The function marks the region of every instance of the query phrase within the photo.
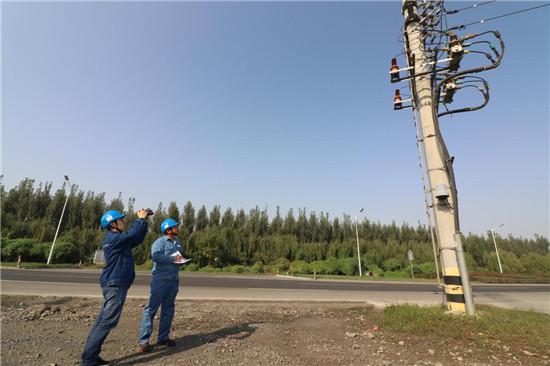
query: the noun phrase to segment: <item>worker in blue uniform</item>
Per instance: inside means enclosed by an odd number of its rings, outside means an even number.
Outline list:
[[[101,217],[101,224],[107,230],[102,243],[106,264],[100,277],[100,282],[104,299],[98,316],[89,334],[81,359],[80,366],[106,366],[111,364],[99,357],[102,345],[111,330],[115,328],[118,324],[129,288],[133,282],[135,277],[134,261],[132,252],[133,248],[141,244],[147,232],[147,217],[153,212],[148,209],[142,209],[137,212],[138,218],[130,229],[125,233],[126,227],[125,215],[115,210],[110,210]]]
[[[180,242],[175,238],[179,233],[179,224],[174,220],[170,218],[161,223],[161,232],[165,235],[157,239],[152,246],[152,257],[154,264],[152,272],[152,279],[150,283],[150,297],[146,307],[143,312],[139,340],[139,346],[142,352],[150,352],[152,349],[149,342],[153,327],[153,320],[160,306],[162,305],[157,342],[157,344],[169,346],[175,346],[175,341],[169,338],[170,330],[175,311],[175,299],[178,292],[180,263],[185,259],[181,253],[182,247]]]

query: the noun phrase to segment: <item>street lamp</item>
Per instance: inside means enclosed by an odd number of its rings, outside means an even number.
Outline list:
[[[500,273],[504,273],[503,272],[499,256],[498,251],[497,245],[496,243],[494,231],[500,227],[504,225],[504,223],[503,223],[498,226],[492,229],[491,230],[493,238],[495,249],[497,257],[497,260],[499,265]]]
[[[357,215],[359,214],[355,214],[355,224],[356,228],[357,246],[358,257],[359,269],[359,275],[362,276],[361,265],[361,261],[359,245],[358,230],[358,226]],[[360,208],[362,209],[358,212],[360,213],[363,212],[364,208]]]
[[[56,232],[52,246],[50,252],[47,262],[48,266],[50,263],[53,251],[62,220],[64,213],[70,194],[70,184],[68,175],[64,175],[65,180],[68,182],[69,192],[66,199],[62,212]]]

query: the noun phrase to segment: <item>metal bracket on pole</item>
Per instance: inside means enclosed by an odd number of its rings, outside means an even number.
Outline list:
[[[469,280],[468,270],[466,265],[465,260],[464,252],[462,242],[461,233],[454,234],[456,250],[456,256],[460,274],[465,301],[466,311],[468,315],[475,315],[475,310],[473,300],[472,292]]]

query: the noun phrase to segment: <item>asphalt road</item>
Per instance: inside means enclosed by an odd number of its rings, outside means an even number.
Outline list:
[[[437,304],[443,302],[443,290],[439,288],[436,283],[388,282],[382,281],[317,280],[279,276],[259,276],[187,273],[180,274],[180,286],[179,299],[201,299],[295,301],[365,301],[379,306],[407,302],[423,304]],[[88,269],[0,269],[1,294],[12,294],[101,297],[101,290],[98,282],[101,271]],[[530,309],[541,312],[550,313],[550,285],[473,285],[474,303],[485,303],[508,308]],[[150,272],[139,271],[129,293],[131,297],[148,297],[149,291]]]

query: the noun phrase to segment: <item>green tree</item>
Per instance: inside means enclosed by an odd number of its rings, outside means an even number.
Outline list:
[[[168,218],[171,218],[177,222],[180,218],[180,213],[176,202],[172,201],[169,205],[168,210]]]
[[[296,233],[296,223],[293,212],[293,210],[291,207],[285,217],[283,225],[282,231],[284,235],[295,235]]]
[[[222,218],[221,223],[222,227],[227,228],[232,228],[235,220],[231,207],[228,207],[225,211]]]
[[[188,235],[192,233],[194,231],[195,223],[195,210],[191,202],[189,200],[185,205],[183,210],[182,219],[182,224],[186,231]]]
[[[241,208],[237,213],[235,217],[234,226],[235,229],[243,229],[245,228],[247,224],[247,220],[244,208]]]
[[[124,205],[122,199],[122,192],[119,192],[119,194],[117,198],[113,198],[110,203],[107,207],[107,210],[115,210],[122,213],[124,212]]]
[[[211,212],[210,211],[209,223],[210,227],[214,227],[219,225],[220,221],[221,214],[220,211],[220,206],[218,205],[214,205],[214,206]]]
[[[206,229],[208,227],[209,223],[206,209],[204,205],[198,210],[196,221],[195,228],[196,226],[196,231],[202,231]]]
[[[272,235],[278,235],[278,234],[282,233],[283,227],[283,221],[282,217],[280,213],[280,206],[277,206],[276,210],[276,214],[271,223],[269,226],[269,233]]]
[[[166,220],[168,217],[166,210],[163,206],[162,202],[160,202],[158,206],[156,211],[155,211],[151,221],[152,221],[150,226],[149,224],[149,229],[150,229],[152,233],[156,234],[157,236],[162,235],[161,226],[162,222]]]

